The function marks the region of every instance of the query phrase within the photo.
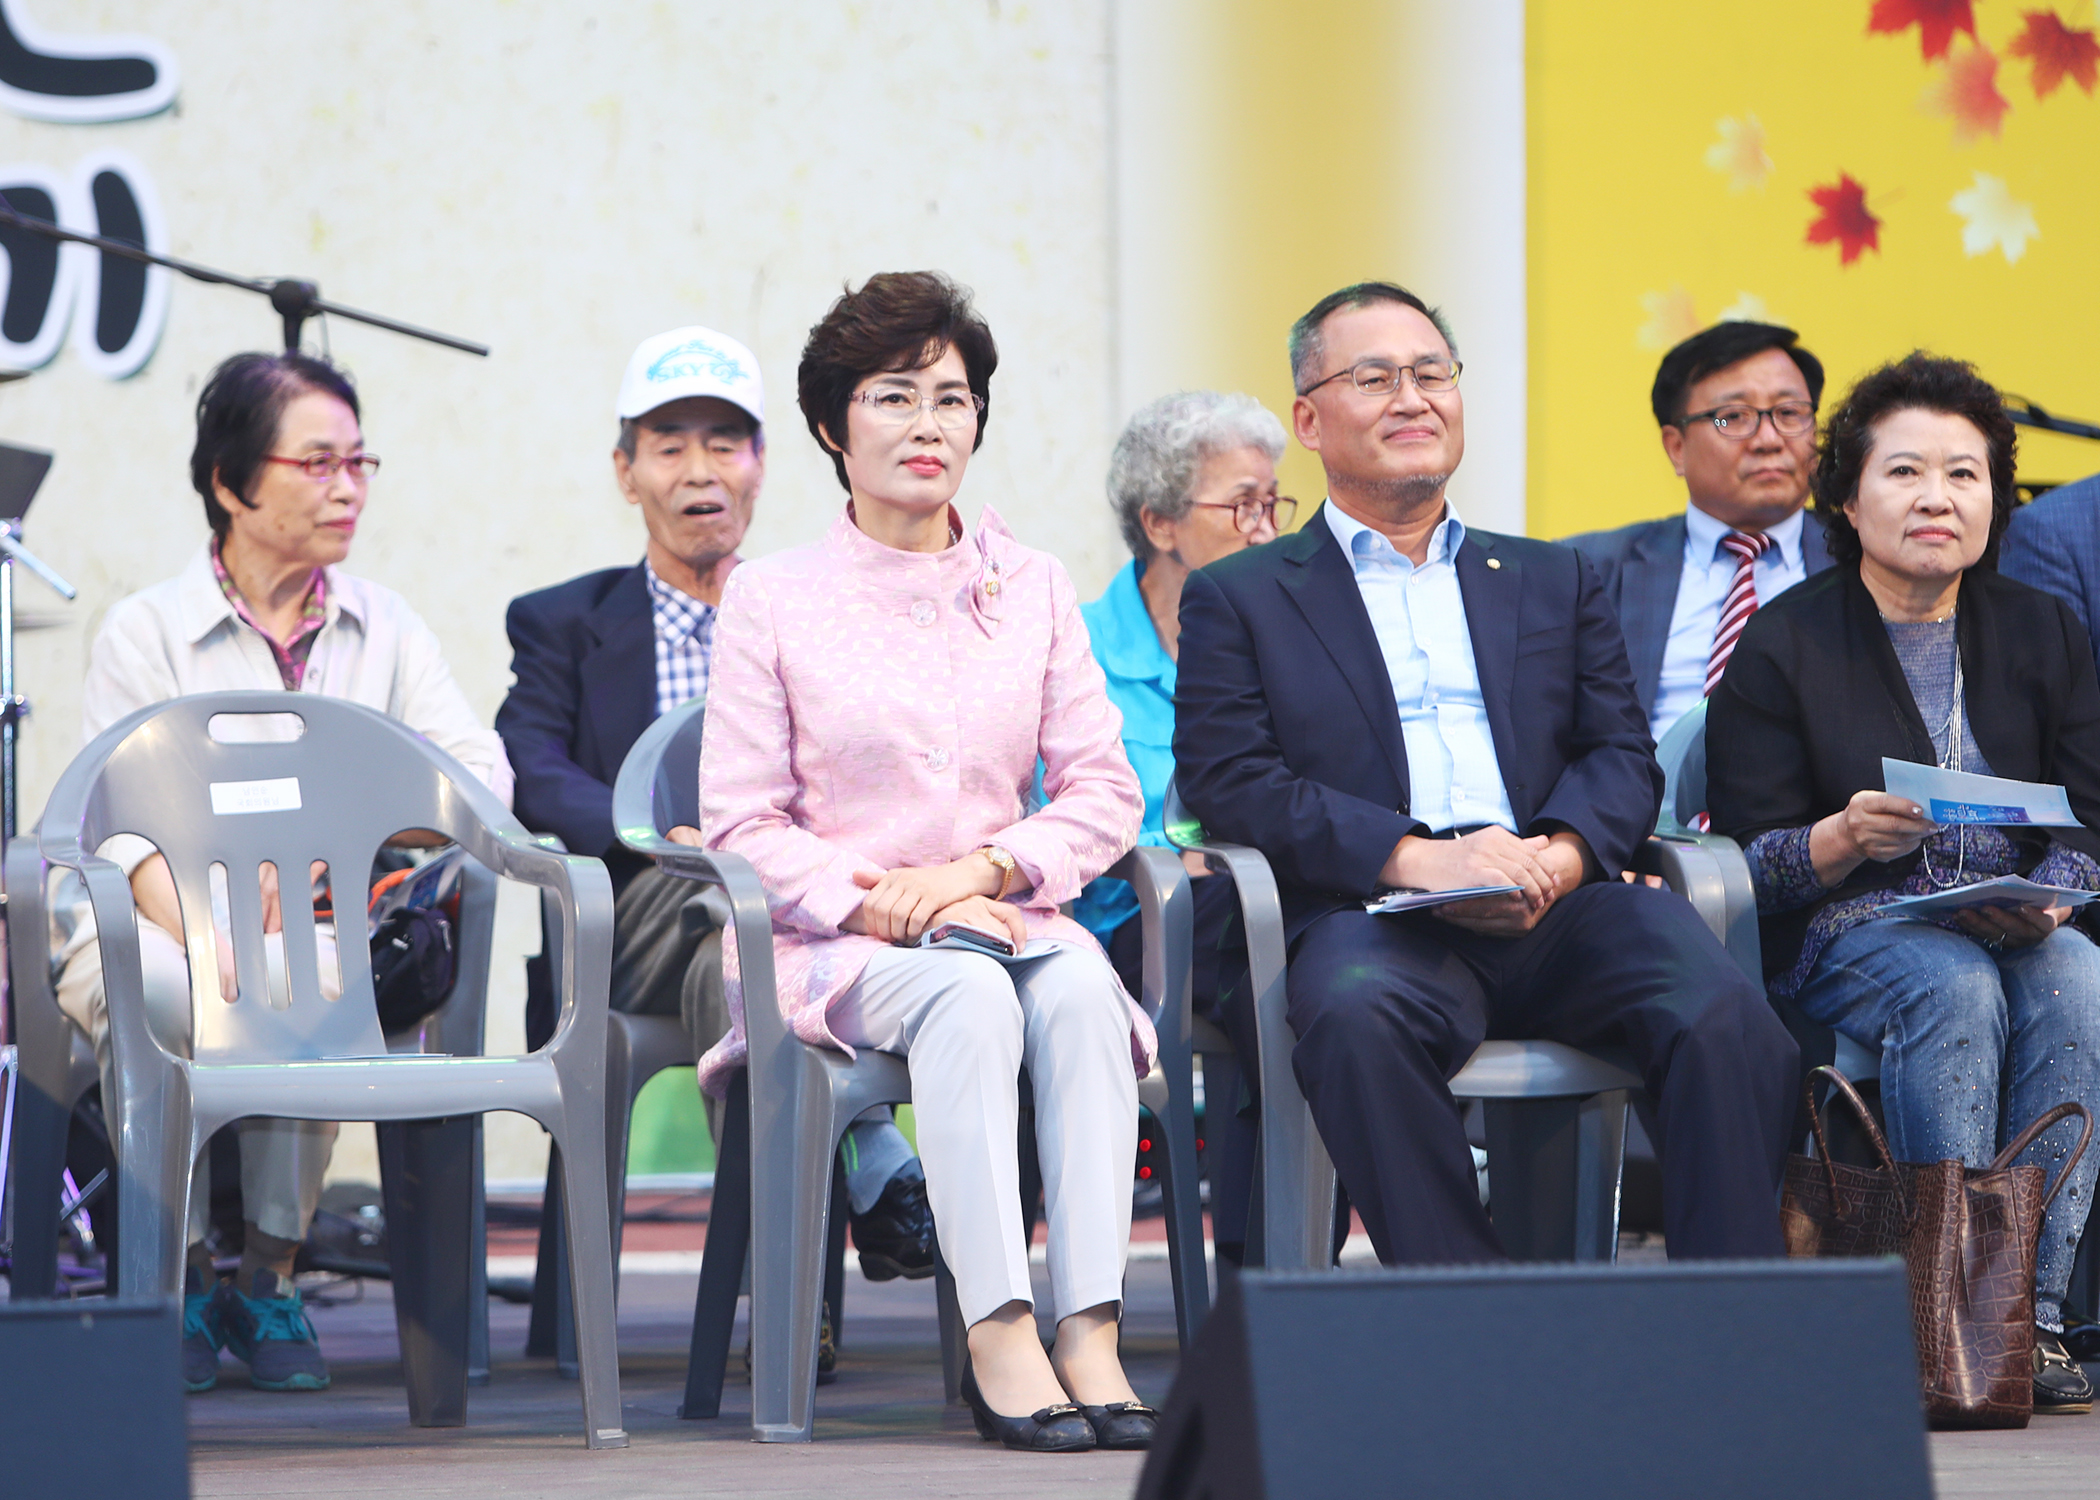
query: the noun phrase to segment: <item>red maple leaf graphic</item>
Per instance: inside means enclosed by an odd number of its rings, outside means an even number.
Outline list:
[[[1968,146],[1985,135],[1998,136],[2010,102],[1998,91],[1994,79],[2000,61],[1984,45],[1971,45],[1950,56],[1941,75],[1927,86],[1920,103],[1930,112],[1943,114],[1954,120],[1954,141],[1957,146]]]
[[[1836,184],[1811,188],[1807,195],[1820,211],[1807,230],[1806,241],[1811,244],[1839,243],[1842,265],[1851,265],[1866,248],[1879,252],[1878,231],[1882,222],[1866,208],[1864,187],[1848,174],[1841,174]]]
[[[2059,87],[2067,75],[2087,94],[2092,96],[2100,69],[2100,39],[2093,30],[2071,30],[2053,11],[2025,12],[2026,30],[2007,45],[2008,55],[2033,59],[2032,83],[2037,99],[2045,98]]]
[[[1869,33],[1896,34],[1914,25],[1919,26],[1922,57],[1929,61],[1945,56],[1957,31],[1965,32],[1973,38],[1976,34],[1971,0],[1874,0],[1868,26]]]

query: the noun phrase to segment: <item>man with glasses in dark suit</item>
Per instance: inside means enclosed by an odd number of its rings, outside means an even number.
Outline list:
[[[1682,515],[1566,538],[1595,566],[1620,620],[1640,701],[1656,741],[1716,684],[1745,622],[1759,606],[1831,565],[1821,526],[1804,515],[1816,454],[1816,412],[1825,380],[1822,365],[1787,328],[1756,322],[1723,322],[1678,343],[1662,360],[1650,396],[1664,451],[1687,488],[1688,503]]]
[[[1770,1007],[1683,898],[1618,878],[1655,822],[1662,783],[1614,614],[1582,556],[1557,544],[1469,530],[1446,500],[1465,448],[1459,360],[1442,318],[1408,290],[1368,282],[1325,297],[1292,328],[1295,435],[1325,468],[1328,501],[1299,532],[1192,572],[1183,590],[1174,751],[1184,802],[1214,837],[1259,848],[1274,869],[1285,915],[1294,1073],[1339,1174],[1385,1264],[1499,1259],[1503,1252],[1479,1200],[1469,1146],[1449,1081],[1489,1036],[1627,1047],[1656,1100],[1666,1236],[1673,1257],[1780,1256],[1777,1195],[1798,1078],[1796,1048]],[[1387,889],[1461,890],[1484,885],[1514,889],[1402,915],[1372,915],[1364,903]]]

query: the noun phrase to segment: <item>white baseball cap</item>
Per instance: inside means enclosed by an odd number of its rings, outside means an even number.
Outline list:
[[[616,416],[622,420],[638,418],[666,403],[689,397],[715,397],[735,404],[763,425],[763,385],[758,362],[746,345],[705,327],[689,326],[656,335],[641,343],[630,358],[619,388]]]

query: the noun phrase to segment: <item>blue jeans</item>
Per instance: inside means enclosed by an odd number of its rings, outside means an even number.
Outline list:
[[[1824,949],[1797,999],[1809,1016],[1882,1055],[1881,1091],[1891,1148],[1898,1161],[1962,1160],[1969,1167],[1986,1166],[2009,1139],[2057,1103],[2076,1101],[2100,1112],[2100,948],[2068,925],[2036,945],[1996,955],[1962,934],[1913,920],[1881,919],[1848,930]],[[2100,1142],[2095,1142],[2048,1210],[2038,1251],[2036,1321],[2056,1328],[2100,1167]],[[2036,1142],[2020,1159],[2055,1175],[2077,1137],[2077,1121],[2065,1121]]]

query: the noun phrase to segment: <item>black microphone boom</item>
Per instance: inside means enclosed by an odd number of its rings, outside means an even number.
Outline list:
[[[155,253],[125,241],[73,231],[44,220],[24,215],[0,194],[0,222],[58,242],[84,245],[119,257],[177,271],[197,281],[240,288],[267,297],[281,318],[286,350],[298,350],[304,321],[318,314],[329,314],[483,357],[490,353],[487,346],[320,299],[315,283],[291,279],[268,281],[237,276],[174,257]]]
[[[2090,440],[2100,440],[2100,425],[2092,424],[2055,416],[2026,398],[2006,393],[2002,398],[2009,418],[2017,424]]]

